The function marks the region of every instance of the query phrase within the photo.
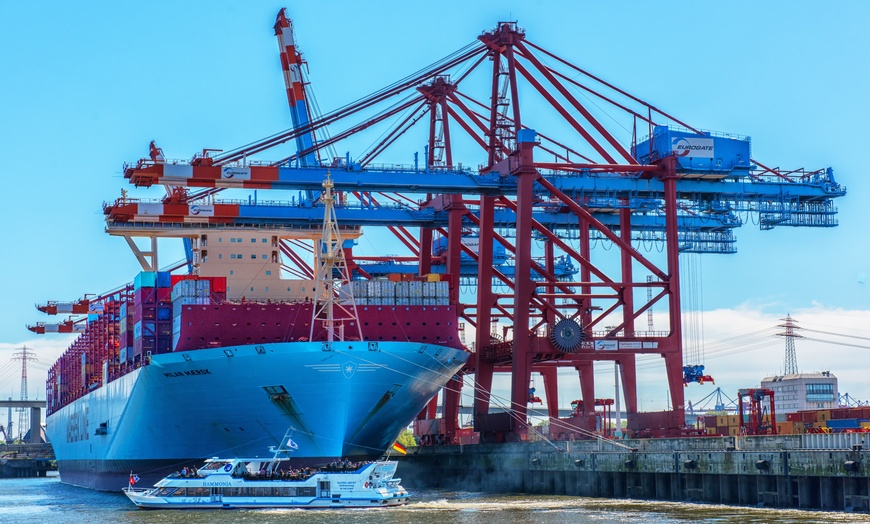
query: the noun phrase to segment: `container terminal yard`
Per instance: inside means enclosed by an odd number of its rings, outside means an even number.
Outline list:
[[[697,501],[870,512],[868,472],[862,464],[863,432],[870,421],[868,408],[842,408],[825,380],[812,380],[806,393],[835,403],[827,409],[782,409],[782,385],[801,378],[795,366],[759,386],[738,390],[737,414],[701,414],[686,421],[686,386],[713,381],[696,350],[686,350],[679,257],[736,254],[736,231],[750,215],[762,230],[836,227],[836,200],[846,194],[829,166],[777,168],[791,159],[756,159],[749,136],[707,130],[666,111],[574,64],[571,56],[542,47],[516,22],[499,22],[450,55],[344,107],[322,114],[312,102],[313,87],[288,14],[282,9],[274,23],[293,128],[235,149],[203,149],[184,160],[170,160],[159,143],[142,144],[149,155],[124,166],[123,177],[137,191],[164,185],[166,195],[152,200],[124,194],[104,207],[107,233],[125,238],[143,268],[134,281],[110,293],[38,306],[43,313],[69,315],[65,321],[28,326],[36,333],[82,333],[48,378],[48,427],[52,414],[169,354],[178,353],[189,363],[200,352],[229,347],[231,342],[178,326],[175,298],[192,299],[182,304],[279,308],[269,289],[242,289],[207,270],[220,252],[216,238],[269,237],[270,260],[282,273],[310,283],[321,269],[316,239],[324,212],[321,194],[326,179],[335,186],[335,220],[348,240],[340,246],[347,276],[334,300],[369,310],[427,306],[459,321],[455,332],[440,326],[376,329],[385,319],[359,316],[338,321],[373,347],[387,338],[444,345],[469,352],[460,370],[438,377],[445,385],[412,420],[417,445],[402,461],[399,471],[409,484],[451,486],[480,490]],[[669,410],[643,411],[638,399],[637,359],[649,355],[662,358]],[[362,229],[398,237],[406,254],[368,257],[353,249]],[[581,393],[568,415],[558,413],[559,370],[574,369]],[[616,367],[620,395],[597,399],[593,366],[603,361]],[[158,264],[157,238],[182,238],[188,258],[173,268]],[[506,410],[491,409],[494,375],[511,376]],[[363,134],[375,138],[368,150],[336,154],[344,139]],[[394,162],[409,155],[401,138],[416,134],[427,144],[407,165]],[[459,425],[462,388],[473,390],[472,425]],[[531,424],[529,406],[540,402],[548,399],[545,430]],[[175,289],[181,282],[206,281],[211,288],[200,296]],[[666,329],[640,328],[653,309],[665,313]],[[113,421],[86,428],[88,439],[111,436]],[[296,152],[267,161],[264,153],[291,142]],[[631,143],[622,143],[608,127],[614,123],[632,131]],[[793,351],[794,326],[787,316],[787,364]],[[265,200],[262,195],[290,191],[299,196],[288,200]],[[229,197],[239,191],[259,192],[245,201]],[[587,108],[607,106],[608,121]],[[285,393],[270,393],[273,402],[285,402]],[[260,334],[256,325],[247,329],[248,340]],[[471,158],[458,158],[471,147],[478,149]],[[610,426],[625,413],[625,426]],[[529,386],[542,377],[543,391]],[[245,327],[231,335],[244,341]]]

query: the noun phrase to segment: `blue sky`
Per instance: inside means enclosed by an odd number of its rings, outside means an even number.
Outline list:
[[[99,2],[4,2],[0,8],[0,152],[5,170],[0,266],[0,396],[18,392],[18,373],[8,365],[12,350],[23,345],[37,349],[40,360],[31,373],[31,392],[41,389],[44,371],[68,343],[67,339],[33,336],[24,325],[46,319],[32,305],[49,300],[73,300],[87,293],[102,293],[130,280],[140,268],[122,239],[105,235],[101,204],[114,200],[127,185],[121,174],[122,163],[146,156],[148,142],[154,138],[170,158],[187,158],[204,147],[230,149],[290,127],[272,23],[280,7],[288,7],[320,106],[327,112],[384,86],[465,45],[500,21],[517,20],[530,40],[700,128],[752,136],[754,157],[772,166],[818,168],[831,166],[849,194],[838,201],[840,226],[834,229],[780,228],[762,233],[752,224],[737,230],[738,254],[703,256],[703,301],[706,323],[720,317],[712,311],[749,311],[748,318],[777,320],[789,312],[820,320],[818,326],[847,330],[855,336],[870,337],[867,278],[870,274],[866,197],[870,189],[864,159],[870,77],[864,62],[870,51],[865,25],[870,16],[867,2],[611,2],[501,1],[421,3],[405,2],[154,2],[143,3]],[[717,368],[736,375],[728,391],[775,370],[782,357],[782,341],[771,337],[770,344],[751,354],[752,359],[717,359]],[[867,352],[855,347],[837,362],[822,345],[803,356],[799,345],[799,360],[817,368],[852,368]],[[744,329],[728,316],[729,330]],[[159,189],[133,195],[159,197]],[[474,166],[481,158],[459,159]]]

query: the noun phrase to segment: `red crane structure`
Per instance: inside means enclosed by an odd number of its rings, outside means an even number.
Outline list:
[[[775,413],[774,391],[766,388],[747,388],[738,390],[738,413],[741,435],[761,435],[777,433]],[[770,410],[767,414],[763,404],[765,397],[769,399]],[[744,398],[748,399],[748,404],[744,405]],[[744,409],[748,407],[748,412]]]
[[[401,80],[334,111],[311,118],[304,92],[309,88],[284,10],[275,22],[294,127],[248,145],[209,156],[204,153],[187,162],[166,162],[161,151],[125,167],[125,177],[132,185],[201,188],[199,196],[182,192],[158,214],[124,198],[105,208],[109,233],[126,236],[172,236],[195,238],[195,228],[274,223],[282,219],[274,208],[259,216],[257,207],[214,202],[208,217],[193,217],[196,199],[228,188],[319,192],[328,169],[333,176],[340,224],[387,227],[410,253],[400,257],[356,257],[349,247],[344,255],[354,278],[373,278],[378,262],[422,276],[437,272],[450,283],[450,302],[459,306],[463,323],[475,329],[473,356],[463,374],[453,377],[445,390],[443,434],[449,442],[457,435],[460,389],[473,376],[475,429],[484,441],[522,439],[528,431],[529,386],[533,372],[542,374],[551,424],[583,432],[596,430],[594,363],[614,362],[621,373],[628,432],[635,435],[678,435],[685,431],[683,355],[678,254],[682,252],[734,253],[733,228],[741,225],[737,212],[758,213],[763,230],[779,226],[832,226],[837,224],[832,199],[846,194],[829,171],[779,171],[749,158],[749,138],[704,132],[529,41],[515,22],[502,22],[462,49]],[[671,409],[653,413],[638,410],[636,359],[639,355],[656,355],[663,359]],[[576,417],[559,422],[557,370],[562,366],[577,370],[583,400]],[[369,150],[323,161],[320,152],[349,137],[377,127],[380,134]],[[427,147],[411,166],[375,163],[386,151],[400,149],[421,126]],[[511,395],[507,413],[490,413],[494,373],[511,374]],[[667,310],[668,328],[659,332],[637,330],[637,319],[654,307]],[[288,272],[309,276],[313,270],[295,253],[300,246],[282,241]],[[284,224],[308,221],[313,202],[285,209]],[[297,151],[276,161],[252,160],[260,153],[291,142]],[[600,117],[602,107],[631,136],[618,139]],[[646,242],[663,246],[662,253],[643,254],[639,249]],[[437,396],[419,418],[435,418]],[[460,280],[474,282],[473,292],[460,296]],[[575,268],[576,276],[557,271],[561,260]],[[504,327],[504,337],[494,338],[489,327],[496,323]],[[475,170],[456,160],[474,154]],[[612,246],[605,257],[592,249],[598,244]],[[507,253],[508,265],[496,263],[496,251]],[[638,141],[637,126],[647,127],[649,137]]]

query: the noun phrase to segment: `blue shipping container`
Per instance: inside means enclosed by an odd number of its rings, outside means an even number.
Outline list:
[[[854,419],[831,419],[826,421],[826,427],[834,429],[856,429],[860,427],[860,423],[859,419],[852,418]]]
[[[171,287],[171,278],[169,272],[156,272],[156,287],[161,288],[167,288]]]

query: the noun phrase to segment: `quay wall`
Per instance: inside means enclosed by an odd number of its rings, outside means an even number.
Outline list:
[[[860,433],[839,435],[796,435],[761,437],[724,437],[606,441],[561,441],[419,447],[408,449],[408,455],[399,457],[398,475],[406,488],[413,490],[431,488],[498,493],[515,493],[677,501],[785,508],[870,512],[870,464],[863,461],[870,456],[864,449]]]

